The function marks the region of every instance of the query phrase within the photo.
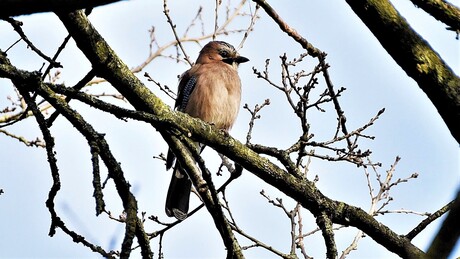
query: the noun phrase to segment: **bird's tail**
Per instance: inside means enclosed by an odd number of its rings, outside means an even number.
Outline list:
[[[189,208],[189,202],[191,190],[191,181],[187,175],[182,169],[177,161],[172,176],[172,178],[169,187],[166,200],[165,211],[168,216],[173,217],[173,216],[179,220],[184,220],[187,216]]]

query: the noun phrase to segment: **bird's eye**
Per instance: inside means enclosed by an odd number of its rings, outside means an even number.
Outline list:
[[[230,54],[227,50],[223,49],[221,49],[218,51],[220,55],[224,58],[226,58],[230,56]]]

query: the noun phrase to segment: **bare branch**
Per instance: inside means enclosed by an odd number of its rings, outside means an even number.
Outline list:
[[[302,46],[306,51],[307,49],[308,54],[314,57],[317,57],[322,55],[321,51],[315,47],[299,34],[298,35],[297,31],[289,26],[266,1],[262,0],[252,0],[262,7],[265,11],[278,25],[282,31],[286,33]]]
[[[251,20],[249,25],[245,33],[244,34],[243,38],[240,43],[236,49],[238,50],[242,48],[244,44],[244,43],[248,37],[250,32],[253,30],[256,21],[259,17],[257,14],[260,7],[259,5],[256,5],[254,13],[251,13]]]
[[[162,85],[158,82],[153,79],[146,71],[144,74],[144,76],[149,79],[147,80],[153,82],[154,84],[158,86],[159,89],[172,99],[175,100],[176,100],[176,93],[171,90],[167,85]]]
[[[6,21],[10,23],[16,32],[20,35],[21,39],[25,41],[28,46],[36,53],[41,57],[47,61],[54,67],[62,67],[62,65],[44,54],[30,41],[23,31],[21,27],[22,26],[22,22],[14,20],[13,18],[2,18]],[[1,18],[1,14],[0,12],[0,16]]]
[[[430,246],[427,252],[427,257],[430,258],[439,257],[444,258],[448,256],[454,248],[459,239],[460,235],[460,221],[457,219],[460,218],[460,191],[459,191],[452,205],[451,209],[446,218],[442,224]]]
[[[410,240],[411,240],[427,227],[427,226],[450,210],[454,202],[455,201],[452,201],[447,204],[437,211],[431,214],[425,219],[421,222],[413,229],[407,234],[405,236]]]
[[[37,138],[34,140],[27,140],[25,137],[16,135],[9,132],[5,130],[1,129],[0,128],[0,133],[2,133],[9,137],[16,139],[21,142],[27,146],[31,147],[35,146],[36,147],[44,147],[46,146],[44,141],[38,138]]]
[[[256,104],[253,110],[250,109],[247,103],[242,107],[246,110],[251,114],[251,118],[249,122],[249,127],[248,132],[246,138],[246,144],[250,144],[250,141],[252,137],[252,134],[254,126],[255,120],[260,119],[261,117],[258,113],[266,106],[270,105],[270,101],[271,100],[267,99],[260,105]]]
[[[167,0],[164,0],[163,3],[164,13],[167,19],[167,21],[171,28],[177,43],[182,52],[184,56],[184,58],[191,67],[193,64],[193,63],[190,59],[190,58],[186,53],[184,48],[176,31],[176,26],[173,22],[169,14],[170,11],[169,10],[167,4]]]

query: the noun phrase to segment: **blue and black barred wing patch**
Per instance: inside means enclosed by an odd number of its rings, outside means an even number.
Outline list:
[[[197,79],[195,76],[191,76],[193,77],[190,77],[181,91],[179,95],[179,102],[177,106],[179,111],[184,111],[187,105],[191,94],[196,85]]]

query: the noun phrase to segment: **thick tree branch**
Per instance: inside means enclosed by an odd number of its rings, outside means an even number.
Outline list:
[[[460,9],[457,7],[443,0],[411,0],[413,4],[421,8],[432,16],[436,19],[451,27],[449,29],[459,32],[460,30]]]
[[[329,217],[324,213],[319,213],[321,214],[316,217],[317,224],[321,230],[323,235],[326,247],[327,252],[326,253],[326,258],[332,259],[337,258],[338,254],[334,236],[333,227],[332,223]]]
[[[43,0],[39,1],[33,0],[0,0],[0,17],[6,17],[31,14],[42,12],[55,12],[62,11],[66,12],[81,9],[95,7],[111,3],[121,1],[119,0]]]
[[[388,0],[347,0],[348,4],[374,35],[385,49],[396,62],[409,76],[415,80],[421,89],[425,92],[440,114],[455,139],[460,143],[460,103],[460,79],[433,49],[429,45],[423,38],[414,31]]]

